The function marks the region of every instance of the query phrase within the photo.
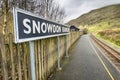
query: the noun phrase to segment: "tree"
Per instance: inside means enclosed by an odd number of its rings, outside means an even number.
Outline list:
[[[0,18],[1,18],[0,25],[1,24],[2,24],[2,29],[3,33],[4,34],[9,33],[9,30],[7,30],[7,24],[8,24],[12,23],[10,21],[12,17],[12,11],[13,7],[18,7],[25,10],[35,13],[41,16],[42,17],[46,17],[46,18],[60,23],[64,23],[63,22],[65,15],[65,10],[58,5],[54,0],[38,0],[40,1],[36,0],[1,0],[0,2]],[[1,23],[2,21],[2,20],[3,18],[3,21],[3,23],[2,23]],[[2,18],[1,17],[4,17]]]
[[[36,9],[37,13],[38,14],[43,17],[47,17],[45,18],[58,22],[62,23],[63,21],[64,16],[65,18],[65,10],[58,5],[54,0],[41,0],[37,5],[37,11]]]

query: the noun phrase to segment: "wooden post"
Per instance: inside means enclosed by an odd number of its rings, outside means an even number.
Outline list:
[[[18,76],[19,80],[22,80],[22,76],[21,69],[21,63],[20,52],[20,48],[18,43],[17,45],[17,49],[18,61]]]
[[[2,71],[3,69],[2,73],[3,71],[3,76],[4,80],[8,80],[8,73],[7,69],[8,71],[7,67],[6,56],[5,49],[4,40],[4,36],[2,35],[0,35],[0,46],[2,58]]]
[[[44,80],[45,79],[44,76],[44,57],[43,53],[44,55],[43,46],[43,40],[41,40],[41,55],[42,59],[41,57],[42,65],[42,79]]]
[[[12,80],[15,80],[15,68],[14,61],[13,48],[12,35],[13,34],[9,34],[9,39],[10,51],[11,62],[12,68]]]
[[[26,61],[27,63],[26,58],[27,52],[26,47],[26,43],[23,44],[24,55],[23,59],[23,63],[24,75],[24,80],[28,80],[27,77],[27,72]]]
[[[37,50],[38,46],[38,41],[33,42],[35,43],[34,50],[36,51],[34,52],[35,58],[35,66],[36,76],[36,80],[38,80],[38,76],[39,78],[38,73],[38,48]]]
[[[39,68],[39,80],[41,80],[41,73],[42,75],[41,70],[41,50],[40,46],[41,44],[39,39],[38,44],[38,56]]]

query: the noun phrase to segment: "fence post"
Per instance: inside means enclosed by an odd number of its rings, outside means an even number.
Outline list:
[[[22,73],[21,70],[22,72],[21,67],[21,61],[20,48],[20,44],[17,44],[17,50],[18,62],[18,76],[19,80],[22,80]]]
[[[24,80],[28,80],[27,73],[27,69],[26,71],[27,68],[26,63],[27,63],[26,59],[27,61],[26,57],[27,55],[26,44],[25,42],[23,45],[24,54],[23,59],[23,63],[24,75]]]
[[[2,58],[2,71],[3,69],[2,73],[3,71],[3,76],[4,80],[8,80],[8,73],[7,69],[8,71],[7,66],[6,56],[5,49],[4,41],[4,37],[1,33],[0,38],[0,46]]]
[[[14,61],[13,48],[12,35],[13,34],[9,34],[9,39],[10,51],[11,60],[12,70],[12,80],[15,80],[15,68]]]

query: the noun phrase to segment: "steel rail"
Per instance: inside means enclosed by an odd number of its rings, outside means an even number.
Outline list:
[[[97,38],[93,35],[91,35],[91,38],[103,49],[110,55],[112,56],[110,57],[113,57],[116,61],[120,63],[120,52],[119,52],[108,45],[103,42],[99,39]],[[107,47],[107,48],[106,49],[106,47]],[[113,52],[114,52],[114,53],[113,54]]]

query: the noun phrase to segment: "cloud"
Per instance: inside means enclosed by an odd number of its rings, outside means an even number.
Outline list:
[[[65,9],[67,16],[65,19],[65,22],[67,22],[72,19],[74,19],[85,13],[86,13],[94,9],[95,9],[105,6],[113,4],[117,4],[120,3],[120,0],[56,0],[57,4],[58,3]]]

